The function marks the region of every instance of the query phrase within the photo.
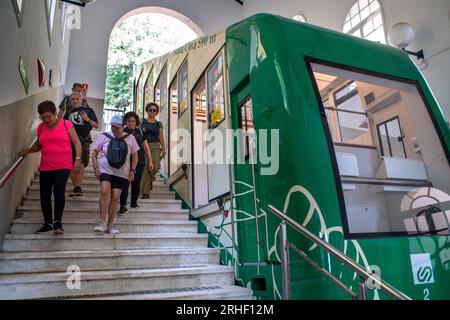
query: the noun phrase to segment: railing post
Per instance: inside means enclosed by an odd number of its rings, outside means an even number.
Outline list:
[[[283,221],[280,225],[280,233],[281,255],[282,281],[282,300],[291,300],[290,289],[290,271],[289,252],[289,248],[287,244],[287,232],[286,223]]]
[[[366,283],[366,279],[362,276],[360,278],[359,288],[358,299],[361,300],[368,300],[368,288]]]

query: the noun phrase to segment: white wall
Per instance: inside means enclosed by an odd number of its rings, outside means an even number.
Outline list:
[[[380,0],[384,11],[385,22],[388,32],[394,24],[401,22],[409,22],[416,30],[416,40],[407,49],[414,51],[424,49],[426,61],[421,67],[447,119],[450,119],[450,49],[450,0]],[[350,8],[356,0],[276,0],[245,0],[244,11],[244,16],[247,17],[257,13],[264,12],[272,13],[287,17],[291,17],[298,13],[302,13],[306,18],[308,23],[314,24],[338,31],[342,31],[344,20]]]
[[[40,0],[24,1],[24,6],[22,28],[18,26],[11,0],[0,1],[0,79],[0,107],[5,106],[23,99],[27,97],[18,71],[19,57],[21,55],[27,68],[30,85],[28,97],[45,92],[50,89],[48,85],[48,77],[50,69],[53,69],[53,86],[55,88],[64,84],[64,77],[69,44],[70,44],[70,30],[67,31],[65,41],[63,46],[61,39],[61,11],[58,5],[54,25],[52,47],[49,46],[45,5],[45,0]],[[46,69],[46,83],[43,88],[39,88],[37,62],[38,58],[43,59]],[[60,76],[60,68],[63,76]]]
[[[99,0],[82,10],[81,29],[72,31],[71,47],[69,60],[70,62],[66,87],[66,91],[70,90],[71,83],[82,82],[89,83],[89,89],[88,96],[93,98],[104,99],[105,90],[107,59],[110,34],[118,20],[129,12],[141,7],[157,6],[177,11],[192,20],[203,32],[208,34],[225,28],[229,25],[242,19],[243,8],[237,2],[230,0],[191,0],[187,1],[173,0]]]

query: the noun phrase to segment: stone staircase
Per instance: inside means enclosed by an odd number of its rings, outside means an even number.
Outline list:
[[[66,207],[63,218],[64,236],[56,236],[52,234],[38,235],[33,234],[43,223],[39,197],[39,179],[37,174],[23,201],[23,205],[17,209],[17,217],[12,225],[10,233],[4,237],[2,252],[0,252],[0,299],[130,299],[134,300],[181,299],[252,299],[252,290],[234,285],[234,268],[219,265],[219,253],[217,249],[207,247],[207,235],[197,233],[197,222],[188,220],[189,211],[181,208],[181,203],[162,181],[155,182],[154,189],[149,200],[139,200],[140,208],[130,210],[126,216],[116,218],[115,223],[121,233],[114,236],[95,233],[94,228],[99,219],[99,183],[94,177],[92,164],[87,169],[83,186],[84,198],[66,198]],[[68,266],[76,266],[80,271],[80,288],[70,287],[72,271]],[[67,191],[71,191],[73,187],[69,179]],[[93,139],[97,137],[99,133],[93,133]]]

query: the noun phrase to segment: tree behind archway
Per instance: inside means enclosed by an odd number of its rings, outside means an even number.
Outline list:
[[[196,38],[197,34],[185,24],[177,19],[166,15],[153,13],[141,13],[128,18],[121,22],[111,33],[108,58],[106,88],[105,99],[105,106],[110,108],[115,107],[121,108],[131,104],[133,89],[133,69],[135,65],[168,52]]]

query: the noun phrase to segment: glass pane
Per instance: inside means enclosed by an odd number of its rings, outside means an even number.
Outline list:
[[[360,16],[358,15],[356,15],[356,16],[352,18],[351,22],[353,27],[357,25],[361,22]]]
[[[377,29],[367,36],[366,35],[366,39],[373,41],[380,42],[381,44],[385,44],[386,43],[385,39],[384,28],[382,27],[380,27]]]
[[[361,31],[362,30],[358,29],[351,35],[361,38],[362,37],[361,32]]]
[[[373,27],[373,23],[371,19],[369,21],[364,24],[363,28],[363,32],[364,38],[368,39],[367,38],[367,35],[371,34],[374,29]]]
[[[312,70],[319,79],[328,76],[332,76],[344,83],[352,81],[356,84],[357,94],[353,97],[358,97],[361,103],[365,103],[364,97],[372,93],[377,102],[395,92],[396,100],[367,111],[367,116],[338,110],[338,123],[343,142],[348,144],[335,144],[334,148],[341,177],[346,219],[344,221],[347,225],[350,235],[385,237],[389,235],[403,236],[412,235],[450,235],[450,168],[445,149],[427,107],[424,103],[419,89],[415,85],[350,70],[331,67],[313,63]],[[340,88],[337,83],[335,90],[331,87],[321,89],[320,95],[332,98]],[[326,113],[331,132],[336,123],[333,118],[334,111],[330,110]],[[370,132],[376,130],[379,143],[373,144]],[[350,144],[360,144],[356,148]],[[337,142],[335,133],[332,138]]]
[[[255,133],[254,131],[252,111],[252,100],[253,99],[249,98],[243,102],[240,107],[241,121],[240,125],[242,130],[241,145],[241,159],[245,159],[250,156],[253,156],[255,151],[256,145],[254,137]]]
[[[404,152],[403,139],[399,124],[398,119],[396,119],[391,121],[386,124],[387,129],[391,148],[392,153],[392,157],[397,158],[404,158],[406,157]]]
[[[363,20],[370,16],[370,9],[371,8],[367,7],[363,9],[361,13],[361,19]]]
[[[367,117],[364,115],[355,114],[346,112],[338,111],[338,115],[342,142],[345,143],[363,145],[372,145],[371,134],[370,136],[368,121]]]
[[[161,101],[160,96],[160,81],[159,79],[155,86],[154,93],[155,91],[155,101],[159,106]]]
[[[354,4],[350,10],[350,15],[352,18],[356,16],[357,14],[358,16],[359,10],[357,3],[355,5]]]
[[[370,4],[370,8],[372,13],[376,12],[380,7],[378,1],[374,1],[374,2]]]
[[[201,122],[205,122],[206,124],[206,109],[207,105],[206,96],[206,88],[204,78],[204,74],[202,77],[203,79],[196,87],[193,91],[193,97],[192,97],[194,105],[195,111],[195,121]]]
[[[145,110],[145,106],[152,101],[153,92],[152,79],[152,72],[151,70],[146,81],[144,91],[144,97],[143,106]]]
[[[369,5],[369,1],[367,0],[359,0],[358,3],[359,1],[359,6],[360,10],[362,10],[368,6]]]
[[[208,83],[208,106],[209,114],[210,128],[216,128],[225,118],[224,86],[223,67],[223,57],[221,53],[208,71],[207,75]]]
[[[163,109],[167,103],[167,97],[168,99],[167,90],[168,92],[167,85],[168,87],[167,80],[167,69],[168,68],[164,67],[161,73],[160,78],[161,85],[160,83],[160,93],[161,97],[160,98],[161,106]]]
[[[383,24],[381,12],[377,14],[376,14],[373,19],[373,24],[375,29],[379,27]]]
[[[388,140],[388,135],[387,133],[385,124],[378,126],[378,132],[381,145],[381,152],[382,156],[386,156],[390,157],[391,155]]]
[[[344,24],[344,30],[343,28],[344,33],[346,33],[350,31],[351,29],[351,23],[349,22]]]
[[[187,63],[185,63],[181,69],[178,76],[178,103],[179,117],[181,117],[186,110],[188,106],[188,74]]]
[[[178,95],[177,84],[177,80],[175,80],[172,85],[169,91],[170,91],[170,102],[171,106],[172,114],[178,114]]]
[[[325,109],[326,114],[329,127],[331,136],[332,136],[333,142],[338,143],[342,142],[340,134],[340,130],[337,116],[337,112],[335,110]]]

